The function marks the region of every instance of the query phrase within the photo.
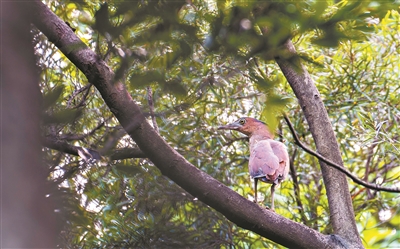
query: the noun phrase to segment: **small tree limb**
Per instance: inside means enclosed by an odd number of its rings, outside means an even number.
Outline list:
[[[340,171],[350,178],[355,182],[367,188],[379,191],[392,192],[396,193],[400,193],[400,188],[381,187],[371,183],[366,182],[360,179],[345,168],[324,157],[317,152],[316,152],[309,148],[301,142],[291,122],[287,116],[288,115],[284,114],[284,118],[290,129],[293,136],[295,140],[295,144],[302,148],[303,150],[312,155],[316,157],[330,166]]]
[[[99,151],[82,147],[76,146],[70,144],[65,141],[47,137],[47,138],[42,139],[42,145],[48,148],[56,150],[65,153],[73,155],[82,157],[86,160],[88,158],[96,159],[100,159],[102,155]],[[121,149],[113,150],[112,153],[106,154],[111,160],[119,160],[135,158],[148,158],[139,148],[123,148]]]
[[[147,95],[150,112],[150,114],[152,121],[153,127],[157,133],[159,133],[159,129],[156,120],[154,108],[153,93],[151,86],[147,86]]]

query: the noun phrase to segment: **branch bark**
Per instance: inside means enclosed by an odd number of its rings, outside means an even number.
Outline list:
[[[290,39],[284,46],[287,57],[276,58],[277,65],[278,64],[294,92],[304,113],[314,139],[318,153],[324,157],[342,166],[343,168],[343,163],[335,135],[325,107],[318,90],[314,84],[304,65],[300,62],[295,49]],[[356,225],[354,213],[350,194],[347,181],[345,174],[334,168],[327,165],[324,161],[320,160],[320,165],[327,193],[330,211],[330,217],[334,232],[347,240],[348,243],[354,248],[363,248],[362,243]]]
[[[296,248],[344,248],[341,237],[334,235],[324,235],[306,226],[280,216],[246,199],[221,183],[195,167],[173,149],[166,142],[146,121],[139,107],[133,100],[121,82],[115,82],[114,74],[104,62],[95,53],[85,46],[66,24],[56,16],[41,2],[37,1],[33,5],[32,11],[36,14],[34,24],[85,74],[89,81],[98,89],[107,105],[128,133],[132,137],[139,147],[158,168],[164,174],[192,195],[226,216],[229,220],[246,229],[250,230],[287,247]]]

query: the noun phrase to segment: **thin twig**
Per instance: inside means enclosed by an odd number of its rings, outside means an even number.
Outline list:
[[[82,154],[88,157],[95,159],[101,159],[102,155],[109,157],[111,161],[116,160],[121,160],[135,158],[146,158],[146,156],[140,149],[136,147],[132,148],[120,148],[113,150],[109,153],[103,154],[98,150],[75,146],[66,142],[65,140],[60,140],[56,138],[48,137],[44,137],[46,138],[42,138],[42,143],[44,147],[55,150],[65,153],[73,155],[82,157]]]
[[[67,103],[67,107],[69,108],[73,99],[79,94],[85,91],[86,91],[85,95],[76,107],[79,107],[83,105],[81,104],[85,101],[88,94],[91,86],[93,85],[89,83],[83,87],[74,91],[70,97]]]
[[[60,136],[61,141],[62,140],[71,141],[78,140],[82,140],[87,137],[93,135],[95,132],[103,127],[107,121],[108,121],[113,117],[110,117],[99,123],[98,124],[94,129],[87,133],[83,134],[75,134],[71,135],[69,134]]]
[[[153,127],[157,133],[159,133],[159,129],[157,124],[155,115],[154,108],[153,96],[151,86],[147,86],[147,90],[148,100],[149,107],[151,119],[152,119]]]
[[[307,218],[304,213],[304,208],[302,202],[301,203],[300,193],[299,182],[298,184],[297,174],[296,170],[294,166],[294,161],[297,154],[297,148],[295,148],[291,157],[290,158],[290,173],[293,181],[294,193],[296,202],[298,207],[299,207],[300,211],[301,218],[304,224],[307,224],[308,222]]]
[[[367,181],[370,171],[370,167],[372,160],[372,159],[374,155],[374,148],[376,147],[378,140],[378,138],[375,138],[373,143],[372,144],[368,149],[367,159],[365,167],[364,181]],[[371,193],[369,189],[367,189],[367,200],[371,199],[373,198],[373,194]]]
[[[353,180],[354,182],[359,184],[367,188],[379,191],[392,192],[396,193],[400,193],[400,188],[381,187],[371,183],[366,182],[360,179],[345,168],[340,165],[335,163],[309,148],[301,142],[292,124],[286,114],[284,114],[284,118],[289,127],[297,145],[301,147],[303,150],[312,155],[316,157],[320,160],[324,162],[328,165],[340,171]]]

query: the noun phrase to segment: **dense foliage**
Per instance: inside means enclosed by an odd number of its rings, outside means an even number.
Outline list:
[[[47,1],[53,11],[75,29],[75,33],[102,58],[125,84],[134,99],[163,138],[190,162],[250,200],[254,194],[247,170],[248,149],[246,139],[238,134],[217,131],[215,127],[242,116],[252,116],[267,122],[287,145],[293,162],[291,177],[278,188],[276,195],[276,213],[325,233],[331,232],[327,199],[317,159],[307,154],[294,145],[292,135],[284,122],[279,121],[281,110],[288,114],[302,140],[313,148],[313,141],[295,97],[273,58],[284,55],[279,48],[286,39],[291,38],[320,91],[331,118],[346,167],[361,179],[384,186],[400,186],[400,156],[399,131],[400,113],[399,86],[400,16],[393,5],[369,1],[332,3],[328,1],[279,2],[165,1],[130,1],[102,3],[66,1]],[[51,170],[50,179],[57,182],[64,195],[62,212],[69,214],[63,234],[64,242],[71,248],[270,248],[280,246],[239,227],[183,190],[161,174],[146,158],[136,156],[125,149],[136,147],[83,74],[42,36],[35,33],[35,47],[41,72],[41,87],[44,98],[43,136],[100,152],[103,156],[101,160],[87,162],[78,156],[47,148],[43,149],[47,164]],[[399,194],[369,190],[349,181],[359,231],[366,247],[382,248],[400,246],[398,229],[400,225]],[[269,185],[261,184],[259,193],[264,193],[264,204],[269,204]]]

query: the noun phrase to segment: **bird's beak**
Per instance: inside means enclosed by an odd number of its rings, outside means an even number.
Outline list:
[[[218,130],[224,129],[225,130],[235,130],[240,128],[241,127],[239,123],[235,122],[233,123],[222,126],[220,126],[219,125]]]

